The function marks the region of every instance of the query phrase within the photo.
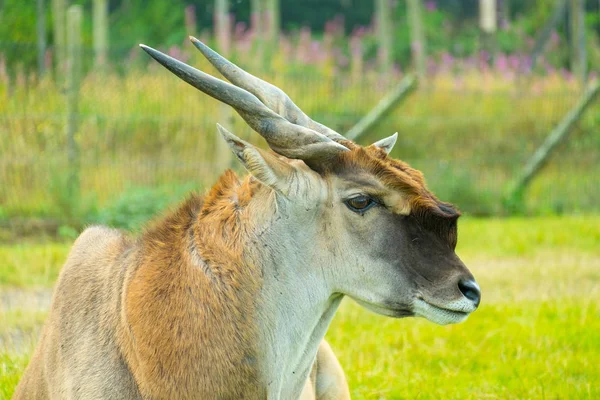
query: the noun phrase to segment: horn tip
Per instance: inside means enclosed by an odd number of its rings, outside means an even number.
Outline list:
[[[218,132],[222,135],[226,137],[230,136],[231,134],[227,129],[220,124],[218,123],[216,123],[217,128]]]
[[[204,46],[204,43],[203,43],[198,39],[195,37],[190,35],[189,38],[190,41],[196,46]]]
[[[208,46],[198,39],[192,36],[190,36],[190,40],[194,46],[204,54],[209,48]]]
[[[216,123],[218,132],[225,141],[231,145],[234,144],[239,145],[241,144],[247,147],[248,143],[244,141],[231,132],[221,125],[222,124]]]
[[[152,56],[154,52],[155,54],[157,51],[151,47],[143,44],[139,44],[139,47],[144,50],[144,51]]]

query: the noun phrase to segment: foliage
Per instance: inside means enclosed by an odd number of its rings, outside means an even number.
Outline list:
[[[181,45],[186,37],[185,13],[194,13],[197,33],[206,38],[213,29],[214,1],[174,1],[114,0],[110,2],[110,32],[111,58],[116,69],[124,61],[130,58],[132,49],[141,41],[157,47],[168,48]],[[336,51],[348,54],[353,37],[364,40],[365,55],[372,60],[377,52],[373,24],[374,2],[354,0],[314,0],[299,2],[292,0],[281,0],[281,24],[289,40],[296,40],[301,31],[312,31],[320,41],[339,26],[343,42]],[[456,57],[473,57],[479,54],[478,1],[430,0],[424,2],[423,22],[426,34],[428,51],[435,60],[446,52]],[[4,0],[0,5],[0,51],[11,69],[20,66],[29,70],[35,67],[36,6],[34,1]],[[498,2],[504,11],[497,37],[497,46],[502,53],[521,54],[531,51],[531,43],[553,10],[554,2],[542,1],[523,2],[516,0]],[[395,33],[393,54],[396,63],[404,68],[411,64],[409,27],[404,1],[393,2]],[[230,1],[231,13],[234,18],[234,40],[247,40],[256,34],[250,25],[250,0]],[[552,50],[550,62],[554,68],[568,67],[567,31],[564,22],[556,32],[563,45]],[[587,0],[586,24],[590,41],[596,40],[600,26],[597,15],[597,2]],[[84,48],[92,48],[92,29],[91,16],[93,0],[80,0],[73,3],[84,6]],[[53,47],[52,27],[56,22],[47,3],[46,12],[46,38],[51,50]],[[32,50],[22,54],[22,47],[26,45]]]
[[[111,202],[96,215],[90,217],[93,223],[97,223],[128,230],[138,230],[153,217],[162,213],[171,205],[181,202],[185,195],[195,188],[193,184],[172,187],[173,185],[156,188],[133,188],[125,191],[118,196],[115,200]]]
[[[36,65],[36,53],[35,51],[36,35],[35,23],[36,19],[35,1],[5,0],[0,3],[0,59],[6,58],[9,67],[14,67],[18,66],[21,68],[27,67],[32,68]],[[23,46],[28,46],[32,51],[22,52]]]
[[[132,228],[155,209],[148,203],[164,204],[165,187],[196,182],[205,188],[222,172],[216,150],[214,123],[222,118],[222,111],[213,100],[175,82],[134,45],[142,40],[167,49],[168,53],[215,75],[215,71],[188,46],[180,46],[184,34],[183,19],[183,2],[110,1],[112,65],[107,74],[87,73],[81,92],[78,140],[81,150],[81,168],[73,172],[66,159],[64,129],[65,101],[61,86],[46,75],[43,79],[25,71],[28,60],[35,61],[34,32],[34,2],[0,2],[0,37],[9,39],[0,59],[0,132],[6,140],[0,142],[0,176],[6,184],[0,186],[0,221],[18,217],[54,218],[63,226],[60,235],[72,236],[73,228],[98,220]],[[431,188],[442,198],[456,202],[462,210],[479,215],[511,213],[536,214],[597,211],[599,191],[595,179],[600,169],[597,106],[588,111],[572,137],[520,201],[505,201],[505,193],[517,171],[575,101],[580,89],[564,66],[568,57],[564,30],[554,34],[545,57],[541,58],[531,76],[527,70],[531,60],[525,55],[537,30],[552,10],[552,5],[542,2],[498,2],[509,6],[511,23],[497,32],[498,53],[492,58],[480,52],[474,1],[425,1],[424,22],[430,53],[428,83],[374,130],[362,143],[378,139],[383,134],[400,130],[401,136],[396,156],[423,170]],[[371,2],[346,1],[312,2],[308,16],[283,16],[289,34],[282,37],[269,62],[261,62],[252,44],[254,31],[238,24],[232,50],[233,61],[284,88],[308,114],[344,133],[379,101],[409,66],[410,42],[404,2],[396,3],[395,57],[399,67],[388,76],[381,76],[373,66],[378,48],[373,27],[358,18],[333,18],[336,9],[351,14],[373,6]],[[85,30],[86,64],[91,64],[91,0],[81,0],[86,11]],[[210,26],[212,2],[195,2],[198,26]],[[133,186],[158,193],[126,197],[118,204],[119,193]],[[240,22],[248,18],[249,2],[231,2]],[[597,37],[590,37],[590,63],[600,59]],[[237,134],[250,135],[248,128],[236,118],[232,125]],[[80,191],[72,191],[74,172],[79,173]],[[283,10],[308,6],[283,1]],[[126,204],[131,200],[146,204],[137,208]],[[328,21],[322,29],[314,27],[324,17]],[[588,14],[589,28],[598,22]]]
[[[447,162],[438,164],[437,172],[434,176],[435,192],[436,196],[448,202],[463,206],[470,215],[479,216],[487,216],[500,214],[502,205],[498,201],[502,194],[498,187],[494,189],[477,186],[476,174],[469,170],[461,167],[453,167]],[[523,207],[518,210],[523,210]]]
[[[64,99],[52,79],[18,76],[13,80],[0,82],[0,134],[6,140],[0,141],[0,175],[6,184],[0,186],[1,218],[36,217],[52,218],[74,227],[100,219],[131,228],[127,220],[137,221],[131,210],[146,216],[155,210],[149,203],[156,202],[158,207],[170,203],[170,190],[195,182],[200,187],[210,186],[224,169],[219,159],[214,125],[223,111],[215,101],[176,81],[156,65],[150,65],[145,73],[90,75],[84,80],[81,93],[78,141],[80,149],[80,193],[70,194],[68,182],[72,172],[65,156],[66,141],[63,133]],[[503,213],[502,200],[517,173],[547,134],[577,100],[578,88],[575,82],[557,71],[547,76],[522,79],[511,68],[501,65],[483,70],[449,59],[429,81],[429,86],[414,94],[361,141],[364,145],[398,130],[401,136],[393,156],[405,160],[423,171],[430,187],[443,199],[454,201],[463,211],[485,215]],[[595,133],[599,114],[595,105],[587,111],[570,138],[536,180],[517,211],[522,213],[583,212],[597,210],[598,186],[600,136]],[[257,74],[281,86],[310,116],[344,133],[374,106],[386,93],[389,83],[376,74],[366,73],[355,78],[350,74],[339,73],[333,76],[328,68],[303,69],[292,66]],[[230,127],[234,132],[261,146],[265,143],[236,116]],[[154,193],[127,194],[119,201],[120,193],[133,187],[148,188]],[[189,61],[210,73],[216,74],[204,61],[193,57]],[[239,56],[237,62],[252,70],[253,61]],[[143,206],[126,205],[131,199]]]
[[[599,380],[600,346],[597,333],[600,329],[600,217],[572,217],[489,219],[460,218],[457,252],[475,275],[482,289],[483,299],[481,306],[465,323],[443,327],[421,320],[411,319],[397,320],[374,315],[346,299],[333,322],[327,336],[347,375],[354,399],[387,398],[453,399],[508,398],[573,398],[594,399],[600,396],[599,387],[593,383]],[[0,396],[10,397],[33,349],[45,314],[42,310],[0,310]],[[26,288],[52,285],[72,243],[0,245],[0,265],[15,265],[21,270],[18,279],[3,277],[13,269],[0,268],[0,295],[8,297],[14,285]],[[46,268],[55,271],[47,277]]]

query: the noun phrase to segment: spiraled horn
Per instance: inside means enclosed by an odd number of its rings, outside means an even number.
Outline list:
[[[190,36],[191,42],[225,78],[235,85],[253,94],[257,97],[269,108],[287,120],[295,124],[310,128],[328,137],[333,140],[339,141],[346,140],[343,136],[329,128],[313,120],[309,117],[292,101],[288,95],[279,88],[247,72],[222,56],[194,37]]]
[[[184,81],[212,97],[233,107],[244,120],[257,132],[266,139],[270,147],[277,153],[289,158],[304,160],[310,166],[315,166],[348,149],[324,135],[309,128],[292,123],[265,106],[256,96],[242,88],[216,78],[156,50],[152,48],[141,44],[140,47],[162,65]]]

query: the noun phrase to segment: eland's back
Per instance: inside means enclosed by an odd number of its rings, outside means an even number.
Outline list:
[[[14,399],[56,399],[63,398],[132,399],[141,398],[118,346],[116,333],[120,323],[121,301],[124,282],[134,265],[132,261],[136,256],[135,245],[117,230],[96,226],[85,230],[75,242],[58,279],[49,313],[36,350],[15,392]]]

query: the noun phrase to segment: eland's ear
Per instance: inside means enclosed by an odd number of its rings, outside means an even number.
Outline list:
[[[374,143],[373,142],[373,146],[380,148],[386,152],[388,154],[391,152],[396,142],[398,137],[398,133],[397,132],[392,135],[386,138],[380,140]]]
[[[239,138],[219,124],[217,124],[218,130],[235,155],[252,175],[264,184],[284,194],[287,194],[289,176],[294,173],[293,167],[284,161],[271,154],[266,152]]]

